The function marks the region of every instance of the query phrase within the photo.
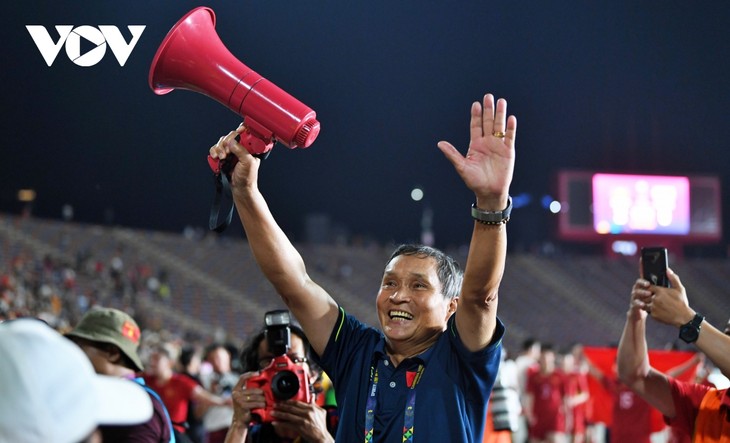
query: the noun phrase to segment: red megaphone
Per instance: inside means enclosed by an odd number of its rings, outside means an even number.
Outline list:
[[[246,129],[241,135],[241,142],[251,154],[263,154],[269,151],[277,140],[289,148],[310,146],[319,134],[320,124],[314,111],[251,69],[233,56],[223,44],[215,31],[215,14],[211,8],[199,7],[189,12],[172,27],[158,49],[151,65],[149,76],[149,85],[158,96],[176,89],[186,89],[201,93],[216,100],[243,117]],[[211,168],[216,169],[211,162]]]

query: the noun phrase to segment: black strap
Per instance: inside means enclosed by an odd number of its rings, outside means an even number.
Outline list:
[[[230,176],[237,161],[234,156],[224,161],[220,166],[220,171],[214,175],[216,189],[213,202],[211,208],[209,219],[209,229],[218,233],[222,233],[231,223],[235,207],[230,186]],[[230,208],[227,215],[223,221],[219,222],[218,218],[220,214],[221,203],[224,197],[230,201]],[[271,150],[261,154],[252,154],[264,161],[269,155]]]
[[[235,207],[232,196],[229,177],[227,173],[222,171],[219,173],[214,175],[216,188],[209,218],[209,229],[218,233],[221,233],[230,225]],[[222,200],[225,198],[230,201],[230,208],[224,220],[219,223],[219,218]]]

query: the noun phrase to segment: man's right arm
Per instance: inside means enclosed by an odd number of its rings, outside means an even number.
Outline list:
[[[220,139],[210,150],[211,157],[223,159],[228,155],[234,155],[239,159],[231,175],[231,184],[235,205],[242,222],[249,243],[255,258],[265,276],[272,284],[294,316],[300,323],[314,350],[321,355],[325,348],[338,316],[338,305],[327,292],[312,280],[307,273],[303,259],[276,222],[263,196],[258,188],[257,178],[260,159],[253,157],[235,138],[241,130],[240,128]]]
[[[675,416],[676,412],[667,376],[651,367],[648,354],[648,348],[645,335],[647,314],[645,310],[647,301],[651,295],[644,287],[640,278],[633,286],[630,308],[628,312],[624,329],[618,346],[617,361],[618,375],[621,381],[664,415],[671,418]]]

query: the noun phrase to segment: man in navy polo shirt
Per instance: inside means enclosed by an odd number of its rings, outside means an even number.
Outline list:
[[[447,141],[437,145],[477,199],[470,212],[475,221],[464,274],[452,259],[434,248],[408,245],[398,248],[387,263],[376,301],[380,330],[369,327],[348,314],[325,290],[310,279],[301,257],[275,221],[257,185],[259,159],[250,155],[236,139],[243,126],[223,137],[209,151],[214,160],[234,154],[238,160],[231,174],[231,186],[236,207],[255,257],[264,274],[302,326],[326,373],[332,378],[340,411],[340,425],[336,438],[338,442],[387,442],[426,441],[470,442],[481,441],[489,396],[497,373],[504,327],[496,317],[498,288],[504,271],[506,251],[506,225],[511,209],[509,189],[513,174],[515,154],[516,117],[507,115],[507,102],[487,94],[482,103],[474,102],[471,108],[470,143],[466,157]],[[383,204],[383,217],[398,217],[400,210]]]

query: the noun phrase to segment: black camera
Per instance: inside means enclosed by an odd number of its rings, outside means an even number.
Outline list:
[[[246,388],[259,388],[264,391],[267,407],[254,409],[250,412],[257,421],[264,423],[273,421],[272,413],[274,402],[292,399],[308,403],[312,402],[312,395],[309,376],[308,372],[301,366],[295,363],[288,357],[287,352],[291,345],[290,314],[285,310],[268,311],[265,315],[265,337],[269,350],[274,356],[273,360],[266,368],[262,369],[260,375],[249,378],[246,384]]]

